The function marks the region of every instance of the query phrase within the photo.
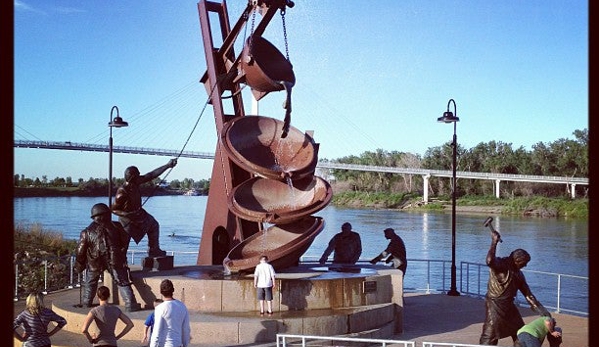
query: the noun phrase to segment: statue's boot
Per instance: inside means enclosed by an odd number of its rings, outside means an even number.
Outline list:
[[[95,283],[88,283],[83,286],[82,300],[81,304],[85,307],[89,308],[93,306],[93,300],[96,295],[97,290],[98,286],[97,282]]]
[[[125,285],[127,286],[119,286],[119,290],[121,297],[123,300],[125,304],[125,310],[128,312],[133,312],[141,310],[141,304],[137,302],[131,286],[129,285]]]
[[[166,256],[166,251],[161,250],[159,246],[159,232],[158,228],[152,228],[147,232],[148,242],[149,248],[148,253],[150,257],[157,257]]]

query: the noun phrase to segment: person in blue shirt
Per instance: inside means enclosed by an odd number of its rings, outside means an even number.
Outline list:
[[[144,345],[148,345],[151,335],[154,324],[154,316],[155,314],[153,309],[152,311],[147,317],[144,323],[144,335],[142,338],[141,343]],[[156,298],[154,301],[154,307],[163,302],[163,300],[162,299]]]

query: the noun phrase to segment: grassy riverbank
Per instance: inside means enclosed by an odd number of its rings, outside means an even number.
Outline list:
[[[499,199],[493,196],[466,196],[456,199],[456,212],[467,213],[496,214],[531,216],[549,218],[565,217],[572,218],[588,218],[589,212],[588,199],[582,198],[577,199],[536,197],[516,197]],[[450,197],[441,197],[431,198],[429,202],[425,204],[421,196],[409,194],[377,193],[346,191],[337,193],[333,196],[333,204],[337,206],[378,208],[385,209],[418,210],[451,211],[452,205]]]

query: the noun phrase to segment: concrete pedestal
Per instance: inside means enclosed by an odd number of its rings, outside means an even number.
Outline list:
[[[403,287],[401,271],[383,266],[367,265],[346,267],[303,264],[277,274],[272,316],[261,316],[252,274],[223,275],[223,266],[199,266],[177,267],[170,270],[153,271],[133,270],[131,274],[135,296],[145,310],[128,313],[137,326],[142,326],[156,298],[161,298],[159,288],[161,280],[169,278],[174,284],[174,298],[184,302],[190,313],[192,333],[192,340],[214,345],[233,344],[243,344],[275,341],[277,333],[312,335],[340,335],[371,338],[389,338],[403,331]],[[54,303],[54,308],[70,322],[82,322],[88,310],[73,308],[73,303],[79,299],[75,292],[71,303]],[[144,329],[134,329],[127,335],[127,339],[141,339]],[[80,326],[68,324],[65,329],[79,332]],[[110,288],[111,279],[108,275],[104,280]],[[112,295],[116,297],[119,292],[113,290]]]
[[[157,270],[155,271],[172,270],[174,266],[174,256],[162,256],[158,257],[147,257],[143,258],[142,262],[142,266],[143,270],[148,271]]]

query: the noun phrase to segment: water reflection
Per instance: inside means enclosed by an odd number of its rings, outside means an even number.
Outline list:
[[[251,275],[246,273],[238,272],[240,273],[226,273],[221,269],[216,269],[213,267],[199,267],[196,269],[182,272],[181,275],[190,278],[204,280],[230,280],[234,281],[246,279],[252,279]]]
[[[310,270],[317,272],[321,272],[344,273],[349,273],[365,275],[374,275],[378,272],[371,268],[365,268],[358,265],[333,265],[328,266],[310,267]]]
[[[422,214],[422,227],[423,247],[422,252],[423,250],[423,256],[425,259],[429,259],[430,254],[429,253],[429,244],[428,240],[429,234],[429,221],[428,223],[429,216],[426,212]]]

